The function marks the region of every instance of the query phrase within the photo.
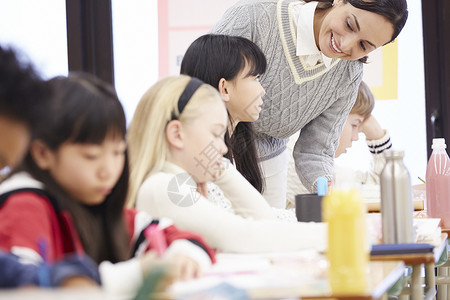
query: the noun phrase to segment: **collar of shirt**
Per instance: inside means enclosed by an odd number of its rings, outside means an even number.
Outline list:
[[[314,14],[318,3],[317,1],[313,1],[304,4],[295,6],[292,12],[294,23],[296,25],[297,33],[297,45],[296,52],[297,56],[303,56],[306,63],[309,67],[315,66],[319,62],[323,62],[328,69],[331,65],[332,59],[324,55],[317,47],[315,42],[313,26]]]

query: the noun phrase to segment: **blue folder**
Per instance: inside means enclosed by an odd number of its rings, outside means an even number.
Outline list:
[[[381,244],[373,245],[370,254],[371,256],[384,255],[409,254],[433,253],[434,246],[430,244],[424,243],[407,243],[405,244]]]

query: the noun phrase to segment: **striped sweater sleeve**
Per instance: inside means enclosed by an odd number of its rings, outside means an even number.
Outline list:
[[[366,177],[365,184],[380,184],[380,176],[385,164],[384,152],[392,147],[392,143],[391,138],[388,131],[385,129],[385,133],[382,138],[375,140],[366,140],[370,152],[372,156],[373,160],[373,164],[372,169],[368,171]]]

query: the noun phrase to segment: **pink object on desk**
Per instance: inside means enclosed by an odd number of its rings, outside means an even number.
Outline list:
[[[433,151],[428,162],[426,173],[426,208],[428,217],[441,219],[441,228],[450,228],[450,159],[445,149],[446,149],[445,139],[441,138],[434,138],[432,147]]]
[[[158,224],[151,224],[145,229],[144,234],[144,235],[149,243],[150,247],[150,249],[154,249],[159,257],[163,255],[167,248],[167,243],[165,237],[165,236],[162,230],[158,228]]]

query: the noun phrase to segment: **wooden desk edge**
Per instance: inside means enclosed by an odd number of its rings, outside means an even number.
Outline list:
[[[365,203],[367,210],[367,212],[371,213],[380,212],[381,210],[381,202],[379,201],[366,201]],[[417,199],[419,200],[413,200],[413,207],[414,211],[419,211],[424,210],[424,202],[425,201]],[[450,228],[449,231],[450,233]]]
[[[370,259],[372,261],[388,261],[399,260],[403,261],[406,265],[414,265],[428,263],[434,263],[435,261],[435,257],[434,253],[420,253],[418,254],[409,254],[387,255],[381,255],[371,256]]]
[[[379,299],[403,276],[405,265],[403,261],[400,260],[396,261],[389,261],[392,268],[384,278],[368,291],[359,295],[335,294],[326,294],[308,295],[302,294],[303,287],[297,288],[296,287],[275,289],[265,288],[259,288],[247,290],[250,299],[258,300],[259,299],[266,299],[293,298],[298,297],[303,300],[308,300],[328,299],[332,300],[339,299],[349,299],[372,300]],[[169,292],[159,292],[161,293],[154,294],[152,299],[164,300],[175,299],[182,295],[176,295]],[[371,263],[377,263],[376,261]]]
[[[412,265],[423,264],[434,263],[438,262],[443,252],[446,249],[448,233],[442,233],[441,236],[441,242],[439,246],[435,247],[432,253],[405,254],[387,255],[381,255],[371,256],[370,259],[372,261],[382,261],[401,260],[407,265]]]
[[[399,263],[397,267],[392,270],[374,290],[372,293],[373,298],[375,299],[379,299],[404,275],[405,264],[401,261],[399,261]]]

